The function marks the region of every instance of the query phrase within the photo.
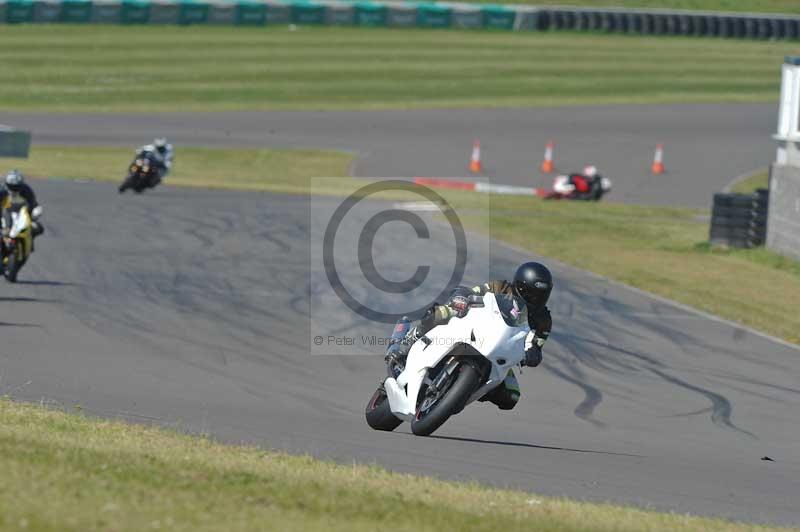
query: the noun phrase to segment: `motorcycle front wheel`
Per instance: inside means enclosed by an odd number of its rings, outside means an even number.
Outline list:
[[[20,261],[18,259],[19,250],[15,249],[10,253],[8,255],[4,270],[4,275],[7,281],[13,283],[17,282],[17,275],[21,265]]]
[[[480,379],[479,371],[469,363],[461,363],[454,373],[448,386],[436,396],[431,398],[425,390],[422,402],[419,406],[414,420],[411,424],[412,431],[415,435],[424,436],[430,435],[449,419],[453,415],[461,411],[464,407],[470,395],[477,389]]]
[[[400,425],[402,421],[392,414],[383,386],[380,386],[375,392],[368,403],[365,412],[366,420],[369,426],[375,430],[386,431],[392,431]]]
[[[119,187],[119,193],[123,193],[128,189],[133,187],[133,182],[136,176],[132,175],[128,175],[123,182]]]

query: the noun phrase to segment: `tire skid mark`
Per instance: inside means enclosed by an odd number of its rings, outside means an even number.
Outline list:
[[[709,400],[712,404],[711,420],[715,425],[733,430],[750,436],[755,439],[759,439],[756,435],[746,430],[739,428],[731,421],[732,411],[732,406],[729,400],[721,395],[711,391],[692,384],[652,367],[650,371],[664,380],[682,388],[701,394]]]
[[[584,393],[584,399],[578,404],[574,410],[574,414],[579,418],[584,420],[598,427],[605,427],[605,423],[598,420],[593,417],[595,408],[602,402],[603,396],[600,390],[588,384],[583,380],[569,375],[561,370],[548,363],[542,365],[547,371],[559,378],[575,385],[582,389]]]

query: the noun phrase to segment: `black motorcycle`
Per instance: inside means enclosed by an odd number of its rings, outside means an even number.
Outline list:
[[[153,188],[159,184],[161,180],[161,167],[154,154],[147,152],[140,152],[132,162],[129,167],[128,175],[119,187],[119,192],[122,193],[129,189],[137,193],[141,193],[148,188]]]

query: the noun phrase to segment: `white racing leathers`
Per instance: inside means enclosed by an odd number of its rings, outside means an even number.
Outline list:
[[[453,317],[445,324],[434,327],[412,346],[407,357],[404,371],[395,378],[387,378],[384,385],[391,412],[398,418],[409,422],[414,421],[420,399],[420,392],[424,384],[431,384],[430,370],[445,359],[454,362],[463,357],[484,357],[489,364],[481,364],[488,370],[465,404],[473,402],[503,383],[510,369],[519,364],[524,357],[524,342],[529,329],[526,323],[522,326],[511,326],[504,318],[494,293],[485,293],[482,306],[472,306],[464,318]]]

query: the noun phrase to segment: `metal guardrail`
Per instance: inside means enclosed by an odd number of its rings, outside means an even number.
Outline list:
[[[57,23],[162,24],[214,24],[237,25],[300,24],[482,29],[584,31],[654,35],[710,36],[746,39],[800,39],[800,16],[773,14],[716,12],[654,9],[586,8],[563,6],[483,5],[442,2],[361,1],[329,0],[312,1],[294,0],[0,0],[0,23]]]

